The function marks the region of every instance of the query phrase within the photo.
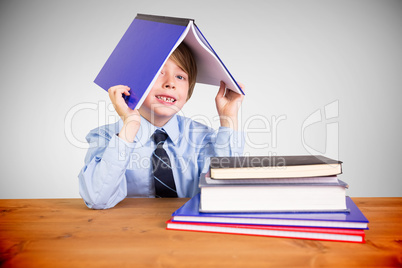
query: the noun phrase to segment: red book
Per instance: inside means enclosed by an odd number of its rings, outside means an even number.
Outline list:
[[[256,225],[234,224],[197,223],[191,222],[180,222],[169,220],[167,223],[167,230],[175,230],[192,231],[216,233],[237,234],[261,236],[276,237],[289,238],[334,241],[344,242],[365,243],[365,232],[361,229],[347,229],[327,228],[305,227],[278,226]]]

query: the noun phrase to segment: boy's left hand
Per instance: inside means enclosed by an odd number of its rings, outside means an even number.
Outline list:
[[[239,94],[231,90],[227,89],[225,83],[221,81],[219,90],[216,96],[215,100],[218,113],[220,117],[220,122],[222,127],[228,127],[237,130],[238,116],[238,112],[244,97],[244,94]],[[242,90],[244,90],[244,85],[240,83],[239,84]]]

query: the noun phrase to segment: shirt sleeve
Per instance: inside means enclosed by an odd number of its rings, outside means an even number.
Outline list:
[[[234,131],[233,129],[225,127],[220,127],[216,133],[210,137],[208,137],[205,147],[200,151],[199,157],[199,163],[202,165],[201,169],[204,174],[209,170],[210,157],[239,156],[243,156],[244,144],[244,132]]]
[[[127,185],[125,172],[129,163],[130,155],[134,148],[134,144],[130,144],[122,140],[115,134],[111,134],[101,129],[97,131],[91,131],[86,138],[90,146],[85,159],[85,164],[78,176],[79,182],[80,194],[89,208],[96,209],[105,209],[113,207],[127,196]]]
[[[216,156],[239,156],[243,155],[244,145],[244,132],[234,131],[233,129],[225,127],[220,127],[217,133],[216,137],[215,146],[215,150]]]

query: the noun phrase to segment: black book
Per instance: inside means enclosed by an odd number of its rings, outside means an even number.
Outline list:
[[[330,176],[337,175],[342,173],[342,162],[340,161],[317,155],[300,155],[298,156],[255,156],[233,157],[212,157],[210,163],[210,174],[213,179],[245,179],[268,178],[286,178],[307,177]]]

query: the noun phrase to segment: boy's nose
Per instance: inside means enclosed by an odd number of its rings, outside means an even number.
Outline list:
[[[171,79],[167,79],[165,83],[164,84],[164,88],[169,89],[175,89],[175,86],[172,80]]]

